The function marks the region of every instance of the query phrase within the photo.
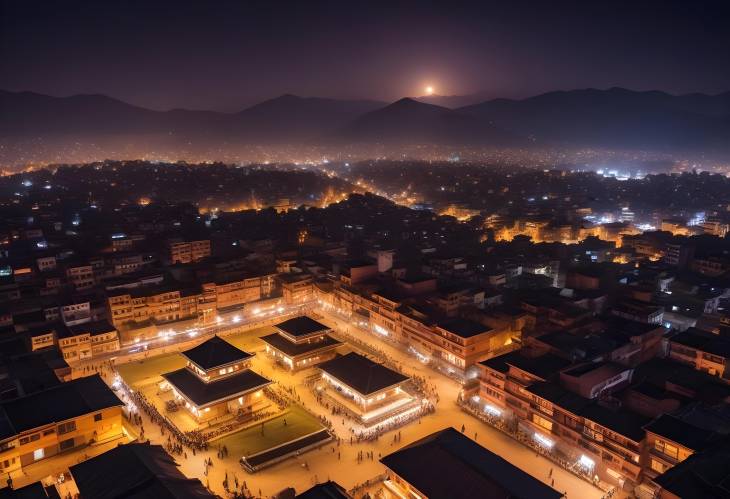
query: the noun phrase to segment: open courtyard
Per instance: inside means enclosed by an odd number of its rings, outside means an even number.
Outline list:
[[[253,494],[269,497],[290,486],[301,492],[315,483],[333,479],[351,490],[357,487],[355,497],[360,497],[367,491],[376,492],[382,485],[372,485],[383,475],[384,467],[377,459],[409,443],[435,431],[451,426],[459,428],[464,425],[466,435],[546,483],[554,479],[556,488],[567,492],[569,497],[600,498],[604,493],[496,429],[468,415],[456,403],[461,387],[453,380],[414,360],[406,353],[360,330],[347,321],[325,312],[318,320],[334,328],[336,336],[347,343],[338,348],[339,355],[357,351],[375,360],[383,360],[406,375],[423,381],[435,404],[436,410],[396,429],[381,432],[378,438],[357,439],[357,434],[364,429],[349,417],[333,413],[332,408],[318,401],[312,382],[319,378],[319,370],[311,368],[291,372],[264,354],[265,345],[258,337],[271,333],[273,328],[268,326],[223,336],[226,341],[243,350],[257,354],[250,367],[275,382],[271,389],[278,398],[286,398],[290,401],[282,411],[266,420],[262,434],[260,422],[255,422],[238,431],[213,439],[206,450],[198,450],[194,456],[188,451],[174,454],[186,476],[199,476],[213,492],[225,496],[224,480],[227,476],[229,489],[234,487],[234,480]],[[179,369],[185,364],[184,356],[175,352],[117,365],[117,371],[132,389],[154,390],[163,372]],[[337,440],[278,461],[252,474],[240,465],[241,458],[277,450],[288,442],[303,437],[325,427],[323,420],[328,420]],[[168,437],[146,414],[140,414],[146,438],[164,445]],[[205,465],[207,460],[213,461],[213,466]],[[225,447],[227,454],[220,452]]]

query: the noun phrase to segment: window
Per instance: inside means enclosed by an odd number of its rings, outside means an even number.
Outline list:
[[[584,434],[588,436],[597,441],[603,441],[603,434],[599,432],[594,430],[587,426],[584,426],[583,431]]]
[[[66,433],[71,432],[76,430],[76,426],[75,421],[72,421],[58,425],[58,434],[61,435]]]
[[[532,414],[532,421],[536,424],[544,428],[549,431],[553,431],[552,430],[553,423],[550,421],[536,414]]]
[[[664,473],[668,467],[659,461],[655,460],[656,459],[651,459],[651,469],[659,473]]]
[[[70,449],[74,447],[74,438],[70,438],[59,442],[59,450],[62,451]]]
[[[97,422],[102,420],[102,414],[100,413],[98,413],[94,415],[94,421]]]
[[[655,450],[673,459],[678,459],[679,455],[678,454],[679,449],[675,446],[661,440],[655,440]]]
[[[48,429],[43,431],[43,436],[47,436],[55,433],[55,429]]]
[[[41,449],[36,449],[33,453],[33,457],[35,461],[37,461],[43,459],[45,456],[45,452],[43,448],[39,448]]]
[[[40,439],[40,435],[41,434],[37,433],[29,436],[24,437],[20,439],[20,444],[23,445],[33,441],[36,441]]]

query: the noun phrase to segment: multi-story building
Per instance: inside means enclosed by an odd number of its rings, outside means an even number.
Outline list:
[[[197,240],[193,241],[175,240],[170,240],[168,243],[168,261],[172,264],[186,264],[199,261],[210,256],[211,256],[211,247],[210,240]]]
[[[96,279],[93,267],[89,264],[66,265],[66,276],[69,282],[73,285],[76,290],[91,289],[96,283]]]
[[[255,276],[243,278],[230,278],[223,280],[218,280],[212,283],[203,284],[203,293],[209,292],[214,289],[216,306],[217,310],[223,310],[259,300],[263,297],[269,296],[273,288],[273,284],[274,276],[269,274],[259,276]]]
[[[645,471],[647,478],[653,479],[685,460],[695,453],[709,446],[710,442],[720,437],[712,431],[698,427],[670,414],[664,414],[645,426],[646,434],[645,461],[647,465]]]
[[[574,366],[571,361],[550,353],[534,356],[529,352],[519,351],[493,358],[480,363],[481,370],[479,400],[484,412],[499,418],[550,452],[556,452],[590,476],[597,475],[603,480],[622,485],[626,482],[637,483],[641,480],[641,460],[644,438],[643,426],[652,419],[621,407],[611,405],[610,394],[630,381],[631,369],[607,364],[589,364]],[[583,396],[566,388],[566,384],[576,387],[577,391],[593,398]],[[562,384],[559,380],[562,376],[567,378]]]
[[[675,361],[690,365],[696,369],[727,380],[730,370],[727,366],[730,362],[730,339],[705,331],[693,327],[674,335],[668,339],[669,347],[669,357]]]
[[[720,498],[728,496],[727,478],[730,474],[730,440],[726,436],[716,438],[713,444],[703,451],[694,453],[685,459],[654,479],[657,486],[653,496],[659,499],[703,498],[716,497]]]
[[[5,473],[17,472],[27,466],[51,456],[94,442],[106,441],[121,437],[123,433],[122,420],[122,403],[98,375],[69,381],[33,394],[0,403],[0,472]]]
[[[108,296],[109,316],[113,325],[118,328],[123,326],[130,327],[150,321],[156,324],[160,324],[198,317],[198,302],[201,295],[200,289],[192,288],[182,288],[165,284],[157,286],[146,286],[130,289],[121,289],[110,292]]]
[[[284,274],[277,276],[280,282],[282,293],[285,303],[290,304],[299,304],[306,303],[314,299],[313,275],[307,274],[298,274],[292,273],[290,274]]]

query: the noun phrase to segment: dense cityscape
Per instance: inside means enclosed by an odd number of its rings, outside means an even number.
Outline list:
[[[730,499],[730,64],[730,9],[721,1],[499,2],[135,2],[0,0],[0,499]]]

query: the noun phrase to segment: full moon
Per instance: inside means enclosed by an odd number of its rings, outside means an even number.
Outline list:
[[[427,95],[433,95],[434,91],[434,87],[432,86],[428,86],[424,88]]]

